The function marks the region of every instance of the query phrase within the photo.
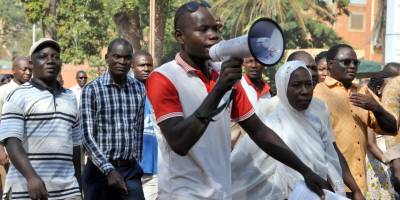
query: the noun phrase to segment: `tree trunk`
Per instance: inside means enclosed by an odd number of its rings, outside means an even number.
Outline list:
[[[57,33],[55,21],[56,16],[57,12],[57,8],[59,1],[60,0],[49,0],[49,6],[46,10],[45,13],[46,19],[43,19],[42,22],[42,28],[44,37],[49,38],[51,38],[57,40]]]
[[[120,11],[122,12],[117,13],[113,16],[113,20],[118,30],[121,34],[123,38],[127,40],[132,44],[134,52],[135,52],[141,49],[141,45],[140,43],[143,37],[143,35],[140,23],[140,19],[138,11],[136,9],[134,10],[129,12],[125,11]]]
[[[163,44],[165,32],[166,23],[167,19],[167,13],[169,9],[170,4],[170,0],[156,0],[155,11],[155,39],[154,43],[155,47],[155,55],[152,55],[153,57],[154,66],[158,66],[162,64],[161,62],[160,64],[163,54]]]
[[[372,40],[374,49],[377,50],[383,50],[383,49],[385,42],[386,22],[386,18],[387,2],[385,1],[378,1],[378,5],[379,7],[377,16],[381,16],[376,18],[374,23],[375,23],[373,30],[373,38]]]

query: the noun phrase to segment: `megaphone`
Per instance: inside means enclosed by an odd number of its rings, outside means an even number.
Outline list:
[[[274,65],[279,62],[283,55],[285,50],[285,44],[282,30],[278,24],[274,21],[270,19],[266,18],[260,18],[252,24],[248,34],[240,36],[236,38],[221,41],[211,47],[209,52],[210,58],[214,61],[222,61],[227,59],[230,57],[244,58],[252,56],[260,63],[266,66],[270,66]]]

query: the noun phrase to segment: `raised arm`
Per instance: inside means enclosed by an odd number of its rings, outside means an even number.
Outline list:
[[[240,126],[247,132],[252,140],[265,152],[277,160],[299,172],[303,176],[307,186],[321,197],[325,196],[322,189],[332,189],[327,182],[317,175],[300,160],[289,148],[275,132],[269,128],[254,114],[247,119],[243,121],[239,122]]]
[[[373,112],[374,115],[377,121],[379,126],[384,132],[380,132],[380,134],[389,135],[396,135],[397,133],[398,125],[395,117],[388,111],[374,98],[369,90],[367,90],[366,94],[355,93],[350,96],[350,100],[352,103],[354,105]]]
[[[175,153],[183,156],[186,155],[196,142],[200,139],[210,122],[212,112],[217,109],[219,103],[226,92],[231,89],[234,84],[241,78],[241,65],[242,61],[238,59],[232,59],[223,63],[220,78],[215,86],[192,115],[185,118],[180,116],[169,118],[159,123],[161,131],[169,145]],[[154,96],[159,96],[159,92],[169,92],[167,91],[161,91],[165,88],[159,85],[160,83],[154,77],[150,77],[147,81],[147,93],[156,113],[158,106],[166,106],[164,105],[158,105],[159,103],[154,100]],[[157,84],[157,87],[152,87],[153,84]],[[157,89],[151,89],[159,87]]]

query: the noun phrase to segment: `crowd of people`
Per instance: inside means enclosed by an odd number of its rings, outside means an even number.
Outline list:
[[[221,26],[211,13],[207,2],[191,1],[177,8],[174,21],[174,35],[180,49],[173,60],[153,69],[153,56],[142,50],[134,52],[130,43],[124,39],[114,39],[108,46],[105,58],[108,68],[98,67],[98,77],[88,83],[88,74],[84,71],[78,71],[75,78],[77,84],[69,89],[63,87],[60,55],[63,51],[57,41],[44,37],[33,44],[28,55],[13,59],[12,76],[2,77],[6,83],[0,86],[0,170],[2,199],[60,199],[77,200],[81,199],[180,200],[229,200],[290,199],[291,193],[301,184],[305,184],[313,196],[324,198],[328,190],[343,198],[381,200],[398,199],[400,190],[400,146],[397,136],[400,111],[400,63],[388,63],[365,84],[355,84],[355,79],[360,62],[352,46],[345,44],[335,45],[313,57],[305,51],[296,51],[289,55],[286,61],[270,79],[275,79],[276,95],[263,77],[264,66],[254,58],[231,58],[221,63],[211,62],[208,50],[221,39],[219,33]]]

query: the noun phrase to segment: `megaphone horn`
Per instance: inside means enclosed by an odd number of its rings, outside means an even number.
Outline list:
[[[214,45],[210,48],[209,55],[213,61],[222,61],[230,57],[246,58],[252,56],[260,63],[266,66],[270,66],[274,65],[279,62],[283,55],[285,50],[285,43],[282,30],[278,24],[274,21],[270,19],[266,18],[260,18],[253,23],[247,35],[243,35],[229,40],[224,40]]]

